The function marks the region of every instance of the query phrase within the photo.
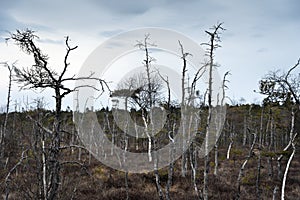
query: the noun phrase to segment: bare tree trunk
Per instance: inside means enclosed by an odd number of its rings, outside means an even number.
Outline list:
[[[35,170],[36,174],[37,181],[36,186],[37,184],[37,193],[35,194],[35,198],[38,199],[46,199],[47,195],[47,185],[46,180],[47,174],[46,176],[47,171],[46,166],[47,165],[46,160],[46,156],[47,152],[45,148],[45,134],[43,129],[41,128],[42,114],[38,106],[37,108],[37,119],[32,118],[29,114],[27,117],[31,119],[34,124],[33,125],[33,136],[34,134],[33,144],[32,148],[36,166],[37,169]]]
[[[172,131],[169,131],[168,136],[171,143],[169,151],[169,160],[170,160],[169,164],[168,173],[168,177],[166,189],[166,199],[168,200],[172,199],[170,197],[170,190],[173,180],[172,181],[174,169],[174,152],[175,148],[174,144],[173,133],[175,132],[176,124],[174,122]]]
[[[269,150],[272,151],[274,150],[274,121],[272,112],[271,110],[271,114],[270,129],[270,141]]]
[[[5,179],[5,200],[8,200],[9,199],[10,189],[10,184],[9,186],[10,178],[11,174],[16,170],[18,169],[16,168],[22,164],[23,160],[27,158],[27,156],[25,156],[25,153],[27,153],[28,149],[27,149],[23,151],[21,155],[21,158],[19,160],[8,173]]]
[[[215,156],[214,161],[215,159],[214,171],[214,175],[217,176],[218,174],[218,164],[219,166],[218,157],[218,141],[217,140],[215,145],[214,146],[215,153],[214,151],[215,155],[213,156]]]
[[[230,153],[232,146],[234,142],[233,137],[234,137],[234,133],[233,130],[234,132],[233,125],[230,125],[229,132],[230,130],[230,137],[229,135],[230,142],[227,150],[227,154],[226,157],[228,161],[230,158]]]
[[[227,151],[226,159],[229,160],[230,158],[230,153],[233,143],[233,134],[231,130],[230,132],[230,141]]]
[[[182,72],[181,83],[181,91],[182,95],[181,104],[181,109],[184,110],[186,109],[186,95],[185,97],[186,91],[186,85],[187,87],[186,81],[187,63],[186,57],[190,54],[184,52],[183,45],[182,45],[179,40],[179,44],[181,49],[181,58],[183,62]],[[183,141],[182,145],[183,151],[181,162],[181,176],[184,177],[186,176],[187,166],[187,160],[186,162],[187,156],[185,143],[186,141],[186,136],[187,134],[185,130],[186,130],[186,122],[187,120],[185,115],[182,111],[181,113],[181,121],[183,122],[182,125],[182,133]]]
[[[211,112],[212,102],[211,104],[212,99],[211,94],[212,96],[212,82],[213,54],[214,35],[212,33],[211,36],[210,56],[209,71],[208,99],[208,104],[209,108],[208,109],[208,113],[206,125],[205,142],[205,147],[204,166],[204,171],[203,190],[203,196],[204,200],[208,200],[208,184],[209,164],[209,154],[208,150],[209,142],[209,124],[211,120]]]
[[[273,195],[272,200],[276,200],[276,195],[278,191],[279,187],[277,186],[276,185],[273,191]]]
[[[271,108],[270,111],[270,120],[269,118],[270,124],[270,138],[269,149],[268,147],[269,151],[270,152],[274,152],[274,120],[272,112]],[[270,181],[273,177],[273,158],[274,157],[271,156],[267,157],[268,170],[268,174]]]
[[[263,105],[261,109],[260,124],[260,128],[259,132],[258,145],[259,149],[263,148],[262,147],[263,130],[264,113],[264,107]]]
[[[258,155],[257,162],[257,172],[256,187],[256,195],[258,200],[262,199],[261,198],[261,193],[260,184],[261,176],[260,178],[261,170],[261,154],[260,149],[258,153],[257,157]]]
[[[12,82],[12,78],[13,74],[12,74],[14,67],[14,65],[11,66],[6,63],[0,63],[3,64],[9,71],[9,79],[8,86],[7,97],[5,119],[2,128],[2,130],[0,130],[0,158],[1,160],[4,156],[5,147],[5,140],[7,129],[8,118],[9,114],[11,93]]]
[[[247,119],[245,115],[244,117],[244,122],[243,137],[243,146],[245,146],[247,141]]]
[[[291,115],[292,115],[291,124],[291,128],[289,138],[290,138],[288,143],[286,147],[283,150],[283,152],[287,151],[289,149],[297,135],[297,133],[294,134],[295,115],[295,113],[293,109]],[[278,155],[277,162],[277,169],[278,171],[277,176],[280,181],[282,178],[281,159],[282,161],[283,155],[282,153],[279,157]]]
[[[207,153],[204,158],[204,174],[203,189],[203,194],[204,200],[208,200],[208,182],[209,166],[209,157],[207,149],[208,149],[208,144],[205,144],[205,148],[206,150],[205,152]],[[209,137],[207,135],[206,139],[208,140]],[[206,143],[208,143],[207,141]]]
[[[157,144],[156,138],[154,136],[154,132],[153,134],[154,128],[152,112],[150,112],[151,117],[150,115],[151,123],[150,121],[151,131],[151,137],[155,138],[152,140],[154,140],[153,145],[154,143],[153,147],[155,151],[154,152],[154,172],[156,185],[157,191],[159,195],[159,199],[162,200],[164,199],[164,196],[162,188],[160,181],[160,178],[158,170],[158,161],[157,148],[156,144]]]
[[[154,171],[155,177],[156,187],[159,197],[160,200],[163,200],[164,198],[163,192],[162,189],[160,182],[160,177],[158,171],[157,165],[158,163],[157,152],[155,152],[154,157],[155,161],[154,159]]]
[[[263,120],[264,112],[264,108],[263,106],[261,110],[260,123],[260,127],[258,143],[258,151],[256,157],[257,155],[257,169],[256,186],[256,196],[258,200],[262,199],[261,198],[260,182],[261,178],[260,176],[261,174],[261,151],[262,145],[263,129]]]
[[[130,116],[126,115],[125,124],[126,122],[124,129],[125,127],[125,130],[123,134],[124,135],[124,139],[123,137],[125,143],[123,157],[124,163],[126,163],[126,156],[128,148],[128,139],[127,132],[129,129],[129,117]],[[126,196],[126,200],[130,199],[129,198],[129,194],[128,177],[128,172],[126,168],[125,175],[125,182]],[[127,104],[128,106],[127,100],[128,100],[126,97],[125,102],[125,111],[126,113],[128,109]]]
[[[216,137],[214,148],[215,152],[215,160],[214,171],[214,175],[217,176],[218,174],[218,169],[219,165],[218,154],[219,137]],[[226,77],[229,73],[230,72],[226,72],[224,75],[222,83],[222,90],[223,92],[221,100],[220,106],[222,106],[224,105],[225,93],[225,88],[227,88],[227,86],[225,84],[227,80],[226,81]],[[223,118],[224,117],[216,115],[218,116],[215,116],[215,120],[216,128],[215,127],[216,134],[222,128],[223,124]],[[219,105],[219,97],[218,95],[218,100],[217,105]],[[225,120],[225,115],[224,118]]]
[[[252,134],[254,135],[253,142],[250,148],[249,153],[246,159],[241,166],[238,177],[237,182],[237,190],[236,199],[238,200],[240,199],[241,187],[241,182],[243,175],[244,177],[244,172],[243,174],[246,165],[248,161],[249,161],[252,156],[254,147],[256,142],[257,134],[255,133],[256,134]]]
[[[46,199],[47,195],[47,168],[46,157],[45,140],[44,134],[43,133],[42,140],[42,175],[43,183],[42,181],[43,185],[42,183],[43,195],[44,199]]]
[[[148,154],[149,162],[151,162],[153,158],[152,159],[152,153],[154,153],[153,157],[154,157],[154,172],[157,191],[160,199],[163,199],[163,193],[162,188],[160,184],[160,179],[158,171],[158,158],[157,151],[152,152],[152,148],[156,150],[156,139],[154,136],[154,128],[152,112],[151,111],[149,115],[145,112],[147,112],[149,108],[150,110],[154,104],[155,106],[155,100],[156,102],[155,95],[154,86],[152,85],[151,76],[152,71],[151,70],[151,63],[154,59],[149,55],[149,51],[148,50],[149,46],[156,46],[153,44],[149,43],[150,38],[150,34],[146,34],[144,39],[143,42],[139,42],[136,44],[141,50],[145,51],[145,58],[143,63],[145,68],[147,81],[147,93],[148,93],[146,101],[146,106],[142,108],[142,117],[145,129],[145,132],[147,136],[148,140]],[[153,148],[152,146],[152,142],[153,144]]]
[[[142,109],[142,117],[145,129],[145,132],[148,139],[148,154],[149,162],[153,161],[152,160],[152,140],[151,136],[149,132],[149,129],[146,117],[144,112]]]
[[[293,158],[295,154],[296,149],[295,146],[294,141],[297,135],[297,133],[294,134],[295,118],[295,113],[293,109],[292,112],[292,118],[290,134],[290,139],[289,143],[284,150],[285,152],[291,145],[293,150],[288,160],[285,171],[283,177],[282,184],[281,195],[281,199],[284,200],[285,198],[285,188],[287,176],[290,165]],[[279,158],[278,157],[278,161],[279,165],[280,165],[280,161],[282,158],[283,157]],[[281,154],[280,156],[282,156]],[[282,166],[278,166],[280,167]]]
[[[170,200],[171,199],[170,194],[170,189],[172,185],[173,180],[174,164],[174,154],[175,148],[174,139],[174,135],[176,127],[176,123],[175,121],[172,125],[172,122],[169,118],[168,123],[168,129],[169,127],[168,135],[169,141],[171,144],[169,148],[169,163],[168,174],[168,178],[166,188],[166,200]],[[167,86],[168,92],[168,96],[167,107],[170,112],[171,93],[168,77],[166,78],[165,78],[158,72],[159,75],[166,84]]]
[[[138,41],[138,42],[135,46],[139,47],[139,48],[145,52],[145,58],[143,63],[145,68],[147,81],[147,87],[148,85],[147,91],[148,95],[147,96],[148,98],[146,104],[147,104],[145,108],[142,108],[142,117],[144,124],[145,128],[145,132],[147,136],[148,140],[148,152],[149,162],[153,161],[152,160],[152,136],[149,132],[149,125],[148,127],[149,121],[149,116],[144,112],[147,112],[147,108],[152,108],[153,103],[154,105],[154,99],[155,101],[153,94],[154,93],[152,84],[151,79],[151,63],[155,60],[149,54],[148,48],[150,47],[148,46],[157,46],[154,44],[149,43],[150,38],[150,34],[146,34],[144,40],[142,41]]]
[[[203,196],[202,195],[201,190],[199,190],[196,182],[196,177],[197,173],[196,175],[197,169],[197,150],[194,148],[191,148],[190,151],[190,163],[192,171],[192,181],[194,189],[195,192],[199,200],[202,199]],[[192,147],[194,146],[194,143],[192,143]]]
[[[137,123],[134,123],[134,125],[136,136],[135,138],[136,142],[136,150],[139,150],[139,136],[138,132],[139,134],[138,130]]]
[[[112,130],[109,118],[109,113],[107,112],[105,112],[105,115],[106,125],[109,132],[112,136],[111,147],[111,155],[115,154],[114,153],[115,139],[114,128],[113,126],[113,130]],[[114,124],[113,125],[114,127]]]
[[[56,107],[55,118],[53,126],[53,131],[52,133],[53,135],[51,139],[50,153],[49,156],[49,168],[48,168],[50,172],[48,184],[48,190],[49,190],[47,199],[56,199],[57,197],[58,190],[60,183],[60,163],[59,159],[60,153],[60,146],[61,138],[60,134],[61,130],[61,101],[62,103],[61,95],[59,89],[56,89],[55,95],[56,99]]]
[[[208,152],[209,145],[210,125],[212,114],[212,97],[213,71],[213,67],[215,67],[214,58],[214,51],[220,46],[216,43],[220,42],[219,31],[222,30],[226,30],[222,27],[222,23],[220,23],[213,27],[213,32],[204,31],[210,36],[210,40],[209,43],[204,44],[208,46],[207,50],[207,54],[209,57],[208,70],[209,74],[208,79],[209,77],[208,84],[208,94],[207,92],[208,98],[208,112],[206,128],[205,141],[205,147],[204,166],[204,170],[203,191],[203,196],[204,200],[208,200],[208,184],[209,164],[209,150]]]
[[[296,148],[295,149],[295,145],[292,141],[292,147],[293,149],[292,154],[291,154],[287,163],[285,171],[282,182],[281,197],[282,200],[286,199],[285,198],[285,188],[287,176],[290,165],[295,154]]]

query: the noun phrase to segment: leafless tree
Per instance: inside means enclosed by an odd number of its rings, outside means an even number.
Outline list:
[[[72,88],[65,86],[66,83],[71,81],[92,79],[93,80],[99,81],[102,88],[97,90],[103,90],[107,85],[105,81],[97,77],[93,77],[93,72],[89,76],[83,77],[67,76],[66,74],[67,70],[70,65],[68,59],[71,52],[78,48],[79,46],[71,47],[69,43],[69,37],[67,36],[65,40],[66,52],[63,62],[62,71],[57,71],[51,68],[48,63],[48,55],[43,53],[41,49],[36,44],[36,39],[38,38],[32,30],[27,29],[23,31],[18,30],[14,33],[11,33],[9,38],[6,40],[11,40],[26,53],[33,56],[34,60],[34,64],[30,67],[22,68],[15,67],[14,69],[16,76],[16,81],[21,84],[21,89],[52,89],[54,93],[55,103],[55,112],[52,130],[49,130],[49,139],[51,143],[49,146],[49,155],[47,155],[46,168],[49,174],[46,178],[46,193],[45,199],[56,199],[58,195],[58,191],[60,184],[60,177],[61,163],[60,158],[61,136],[62,130],[61,125],[62,121],[61,116],[63,99],[69,94],[75,91],[80,87],[93,87],[91,86],[79,86]]]
[[[181,160],[181,176],[184,177],[186,176],[188,167],[188,161],[190,162],[191,170],[191,180],[193,184],[193,188],[198,198],[202,199],[203,196],[201,190],[198,189],[196,177],[197,177],[197,153],[199,149],[195,142],[186,143],[191,140],[191,133],[196,130],[199,124],[200,119],[201,105],[205,102],[199,102],[200,107],[198,108],[195,101],[199,92],[196,87],[199,79],[203,76],[206,71],[206,65],[200,66],[192,78],[191,85],[189,82],[188,66],[187,65],[188,61],[188,57],[193,55],[185,51],[183,44],[179,41],[180,50],[180,54],[182,62],[181,83],[181,90],[182,94],[181,105],[181,132],[183,140],[181,149],[182,148],[183,152]],[[197,110],[192,114],[187,114],[187,111],[190,112],[189,108],[194,108]]]
[[[174,136],[176,124],[175,122],[173,123],[171,119],[168,119],[167,125],[168,131],[168,135],[170,143],[171,143],[169,151],[169,159],[170,161],[168,169],[168,178],[166,188],[166,199],[168,200],[172,199],[170,197],[170,190],[172,183],[174,168],[174,152],[175,148],[174,141]],[[157,70],[157,72],[159,76],[166,85],[167,89],[167,110],[170,110],[171,100],[171,93],[170,84],[168,78],[168,76],[164,77],[165,76],[161,75],[159,70]]]
[[[229,71],[228,71],[224,74],[222,84],[222,95],[220,105],[222,106],[224,105],[225,97],[226,97],[225,93],[225,89],[228,88],[226,84],[228,81],[226,78],[229,74]],[[218,139],[220,138],[216,137],[214,149],[215,151],[215,158],[214,175],[217,176],[218,174],[218,168],[219,164],[218,157]],[[221,116],[217,115],[215,121],[216,125],[217,128],[221,128],[223,124],[223,118]],[[217,129],[216,131],[218,131]],[[218,100],[219,102],[219,99]]]
[[[146,34],[143,41],[137,41],[136,47],[145,52],[145,58],[143,63],[145,68],[147,81],[146,82],[148,87],[147,88],[148,96],[147,94],[148,99],[146,100],[146,104],[148,108],[153,108],[151,107],[155,105],[157,99],[155,97],[157,93],[157,91],[153,86],[152,76],[153,70],[151,67],[152,62],[156,60],[154,58],[150,56],[149,48],[152,47],[157,46],[153,43],[150,43],[150,34]],[[156,143],[154,135],[154,128],[152,112],[149,113],[151,114],[146,116],[146,112],[142,112],[142,117],[144,124],[145,128],[145,132],[148,138],[148,149],[149,161],[152,161],[151,149],[152,147],[152,140],[153,141],[153,148],[155,149],[156,147]],[[160,182],[160,177],[158,172],[157,163],[158,162],[156,153],[154,153],[154,172],[156,184],[157,191],[160,199],[163,199],[164,197],[163,191]]]
[[[143,40],[137,42],[135,46],[145,53],[145,56],[143,60],[143,64],[145,70],[132,75],[124,80],[118,85],[117,89],[112,92],[111,96],[119,98],[117,101],[121,100],[120,98],[124,99],[125,109],[125,113],[130,107],[141,111],[141,116],[143,124],[143,132],[141,129],[142,127],[135,124],[129,124],[133,122],[133,121],[126,125],[125,129],[129,127],[135,127],[136,135],[136,139],[138,139],[138,134],[141,130],[147,137],[148,141],[148,154],[149,162],[154,161],[154,171],[156,186],[160,199],[163,199],[163,193],[158,172],[157,165],[157,157],[153,150],[156,149],[157,142],[155,136],[156,124],[154,124],[153,119],[152,113],[151,109],[160,103],[160,95],[162,87],[162,82],[159,76],[155,74],[155,71],[152,64],[155,60],[151,55],[150,48],[157,46],[150,42],[150,34],[146,34]]]
[[[218,24],[212,27],[212,31],[204,31],[209,35],[210,39],[211,40],[207,43],[203,43],[203,45],[207,46],[206,54],[209,58],[209,60],[207,64],[209,75],[208,86],[208,90],[207,94],[208,98],[208,113],[206,129],[205,140],[206,144],[205,145],[204,169],[203,193],[203,196],[204,200],[208,200],[208,185],[209,163],[209,155],[208,151],[209,141],[210,128],[209,125],[212,119],[211,120],[212,112],[212,97],[213,75],[213,71],[216,66],[214,59],[215,50],[221,46],[218,44],[221,40],[220,39],[220,35],[221,31],[226,30],[222,27],[223,23],[218,23]]]
[[[0,131],[0,158],[3,158],[5,149],[4,147],[5,145],[5,140],[7,129],[8,118],[9,114],[11,98],[11,93],[13,77],[14,64],[10,65],[8,63],[4,62],[5,63],[0,63],[2,65],[8,69],[9,73],[8,91],[7,96],[6,108],[5,113],[5,118],[2,127]]]
[[[251,146],[247,157],[241,166],[239,172],[237,182],[237,191],[236,198],[237,200],[240,199],[241,187],[241,182],[242,178],[244,175],[244,170],[247,164],[251,157],[253,157],[253,150],[256,143],[257,137],[257,133],[253,133],[253,142]]]
[[[179,44],[181,52],[181,57],[183,64],[182,68],[181,85],[181,90],[182,95],[181,104],[181,109],[184,110],[185,110],[187,106],[188,106],[186,102],[186,98],[188,98],[189,98],[188,93],[187,97],[186,96],[187,90],[189,86],[188,86],[186,78],[187,66],[187,56],[191,56],[191,54],[187,52],[185,52],[183,46],[179,40]],[[187,147],[185,146],[185,142],[187,139],[188,132],[187,134],[186,130],[186,123],[188,119],[186,119],[186,114],[185,116],[184,112],[181,112],[181,119],[183,123],[182,124],[182,135],[184,139],[183,140],[182,146],[183,152],[181,163],[181,173],[182,177],[185,177],[187,170],[187,157],[188,153],[187,152]]]
[[[292,152],[288,160],[283,177],[282,181],[281,198],[283,200],[285,199],[285,188],[287,177],[288,171],[292,160],[295,155],[296,148],[295,147],[295,139],[297,135],[297,132],[294,131],[295,121],[295,114],[293,110],[292,113],[291,127],[290,136],[290,140],[288,145],[286,146],[289,147],[284,149],[286,150],[290,147],[288,146],[292,146]],[[278,163],[280,163],[280,160],[282,156],[281,154],[280,157],[277,159],[279,160]],[[278,171],[280,168],[279,166],[279,168]]]
[[[229,130],[230,134],[229,132],[230,135],[229,136],[230,142],[227,149],[226,159],[229,160],[230,159],[230,155],[231,149],[233,145],[234,141],[234,134],[233,130],[232,125],[229,125]]]
[[[5,178],[5,198],[3,199],[7,200],[9,199],[10,191],[11,188],[10,183],[11,176],[14,171],[21,165],[24,159],[27,159],[27,155],[26,154],[28,150],[29,149],[27,149],[23,151],[19,160],[9,171],[6,177]]]
[[[156,89],[153,84],[153,81],[151,80],[153,76],[151,75],[153,72],[151,65],[155,60],[150,54],[151,53],[149,49],[149,48],[154,47],[157,45],[153,43],[150,43],[150,34],[146,34],[143,41],[137,41],[136,47],[145,52],[145,57],[143,61],[146,73],[146,80],[148,96],[148,100],[146,102],[151,109],[152,106],[155,102],[155,98],[156,97],[152,96],[156,94]]]

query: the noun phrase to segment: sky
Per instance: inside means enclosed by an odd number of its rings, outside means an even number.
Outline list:
[[[232,101],[238,101],[242,98],[249,103],[259,103],[263,97],[253,91],[258,89],[258,82],[266,73],[279,69],[285,70],[294,65],[300,56],[300,41],[298,37],[300,30],[300,2],[296,0],[255,0],[251,1],[235,0],[222,1],[218,0],[183,0],[128,0],[124,1],[110,0],[89,0],[83,1],[75,0],[71,1],[47,0],[2,0],[0,11],[0,62],[14,63],[19,67],[26,67],[32,64],[32,58],[22,52],[11,42],[6,43],[5,38],[17,29],[29,28],[37,31],[39,37],[38,44],[41,48],[50,58],[50,63],[56,71],[62,69],[63,57],[66,50],[64,43],[66,35],[71,38],[70,44],[80,46],[70,56],[71,67],[68,71],[69,75],[76,74],[90,53],[103,42],[116,34],[134,29],[146,27],[156,27],[165,28],[180,32],[200,44],[208,41],[208,37],[205,33],[209,28],[219,22],[223,22],[226,29],[221,36],[221,48],[217,50],[215,60],[221,65],[218,69],[221,75],[230,70],[230,74],[227,93]],[[14,83],[13,88],[12,99],[23,105],[30,105],[36,97],[45,96],[46,106],[51,109],[53,105],[53,100],[49,91],[19,91],[18,86]],[[5,105],[8,83],[8,71],[0,65],[0,108]],[[72,104],[72,94],[64,103],[64,107]]]

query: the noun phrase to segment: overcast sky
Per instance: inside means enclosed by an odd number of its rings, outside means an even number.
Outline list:
[[[39,44],[49,56],[54,67],[59,69],[65,50],[63,41],[65,36],[70,36],[72,44],[80,46],[70,57],[72,64],[71,73],[76,73],[89,54],[106,39],[120,32],[143,27],[158,27],[172,29],[190,37],[198,43],[206,42],[208,38],[204,31],[218,22],[224,22],[224,27],[227,29],[222,36],[222,48],[217,51],[216,60],[221,66],[219,70],[220,74],[230,71],[231,73],[228,94],[232,99],[238,100],[242,97],[249,102],[258,102],[263,96],[254,93],[253,90],[257,90],[260,78],[269,71],[277,69],[287,69],[293,65],[300,56],[300,40],[298,36],[300,32],[300,1],[294,0],[271,0],[237,1],[229,0],[225,1],[209,0],[205,1],[197,0],[123,0],[88,0],[84,1],[34,0],[23,1],[19,0],[2,0],[0,11],[0,61],[17,62],[17,67],[26,66],[33,61],[11,43],[6,44],[4,38],[8,36],[7,30],[12,32],[16,29],[32,28],[40,37]],[[7,71],[1,67],[0,80],[0,106],[5,104],[7,85]],[[39,95],[38,93],[28,92],[18,92],[18,88],[14,85],[12,98],[23,102],[27,97],[31,98],[32,94]]]

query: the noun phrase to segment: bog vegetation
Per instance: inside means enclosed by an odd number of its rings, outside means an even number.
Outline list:
[[[127,79],[112,92],[107,82],[94,76],[93,72],[85,77],[66,76],[66,72],[69,66],[69,54],[77,48],[70,45],[68,36],[65,43],[67,49],[61,71],[55,71],[48,65],[48,56],[37,45],[35,32],[30,30],[18,31],[9,35],[9,41],[34,58],[34,64],[26,69],[4,63],[1,70],[9,70],[9,80],[5,110],[0,116],[1,129],[0,140],[0,192],[3,199],[213,199],[298,199],[300,190],[300,175],[298,171],[300,164],[300,156],[298,152],[298,137],[300,117],[300,78],[298,71],[299,60],[286,71],[266,72],[258,84],[258,91],[266,97],[261,104],[226,104],[226,83],[230,80],[229,71],[222,77],[222,93],[217,100],[227,108],[226,116],[217,116],[224,120],[224,125],[216,123],[221,130],[220,137],[215,138],[213,150],[208,152],[213,127],[209,122],[216,119],[213,101],[213,74],[217,65],[215,61],[215,51],[220,47],[221,35],[224,30],[222,22],[206,32],[209,41],[203,44],[206,50],[207,62],[200,67],[193,77],[187,76],[187,64],[190,54],[179,40],[178,45],[181,54],[182,68],[181,81],[182,96],[181,103],[172,103],[168,78],[152,67],[154,59],[148,50],[153,45],[150,41],[151,35],[146,34],[142,40],[138,41],[136,47],[145,53],[144,66],[145,72]],[[160,170],[154,164],[153,171],[137,174],[115,170],[100,163],[82,143],[79,137],[79,129],[73,124],[73,114],[71,110],[62,110],[62,102],[66,96],[75,92],[82,87],[88,87],[99,92],[108,91],[118,104],[118,99],[124,99],[125,110],[129,110],[130,118],[144,130],[145,138],[138,138],[124,133],[124,128],[134,130],[126,118],[122,119],[123,127],[115,121],[117,107],[95,110],[86,107],[83,116],[95,111],[99,123],[110,142],[128,152],[148,152],[149,161],[158,162],[154,151],[170,143],[169,157],[174,156],[174,138],[177,134],[190,135],[192,131],[196,136],[188,145],[183,147],[185,151],[181,157]],[[43,99],[37,99],[30,109],[17,110],[10,104],[14,97],[10,93],[12,84],[19,84],[22,89],[52,89],[55,103],[55,110],[45,110]],[[166,120],[158,134],[153,134],[153,123],[157,123],[149,110],[158,105],[166,111]],[[179,129],[180,121],[186,118],[183,110],[191,107],[195,110],[192,121],[195,125],[185,129]],[[90,85],[84,85],[68,88],[65,83],[80,80],[93,80],[99,82],[100,88],[96,88]],[[198,81],[205,72],[209,74],[206,91],[198,91]],[[205,156],[200,156],[199,146],[204,143]],[[130,162],[124,155],[124,162]],[[165,95],[161,94],[164,88]]]

